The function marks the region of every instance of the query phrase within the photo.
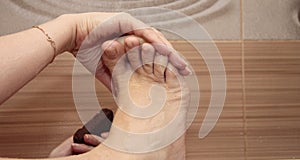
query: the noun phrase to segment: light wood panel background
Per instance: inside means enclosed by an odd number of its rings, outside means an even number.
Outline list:
[[[198,139],[198,133],[210,100],[210,77],[206,66],[202,58],[197,54],[192,46],[184,42],[173,42],[174,46],[185,56],[192,65],[197,74],[201,91],[201,99],[197,116],[187,133],[187,160],[212,159],[278,159],[283,158],[287,159],[300,158],[300,42],[296,41],[220,41],[216,43],[220,51],[225,64],[228,83],[226,102],[221,116],[214,130],[204,139]],[[53,148],[76,131],[82,125],[75,110],[72,94],[72,77],[73,57],[67,54],[60,57],[37,77],[0,107],[0,157],[46,157]],[[112,108],[116,107],[110,94],[100,83],[96,83],[98,98],[102,105]],[[205,42],[197,42],[205,46]]]

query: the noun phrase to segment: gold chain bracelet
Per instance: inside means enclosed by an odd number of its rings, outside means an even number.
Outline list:
[[[50,42],[51,46],[52,47],[54,51],[54,55],[53,58],[50,63],[52,63],[54,60],[56,56],[56,51],[57,51],[56,47],[56,43],[55,42],[42,28],[38,26],[34,26],[31,28],[37,28],[39,30],[47,37],[47,41]]]

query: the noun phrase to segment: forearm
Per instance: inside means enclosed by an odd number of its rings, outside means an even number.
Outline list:
[[[47,37],[43,33],[43,32],[36,28],[32,28],[28,30],[14,34],[6,36],[0,38],[0,76],[0,104],[2,103],[31,80],[49,64],[55,56],[67,50],[71,49],[73,41],[72,39],[74,34],[74,29],[72,27],[71,21],[63,17],[60,17],[39,26],[56,42],[56,54],[50,42],[47,41]]]
[[[84,158],[84,154],[80,155],[75,155],[66,157],[54,158],[43,158],[35,159],[37,158],[32,159],[24,158],[25,159],[15,158],[0,158],[0,160],[88,160],[85,156]]]

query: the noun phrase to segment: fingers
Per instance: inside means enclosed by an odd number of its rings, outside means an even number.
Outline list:
[[[71,148],[73,152],[73,153],[80,154],[85,153],[90,151],[95,147],[102,143],[108,136],[110,134],[107,132],[105,132],[101,134],[101,137],[95,135],[89,134],[85,134],[84,136],[84,140],[86,144],[82,144],[74,143],[71,144]]]
[[[101,132],[101,137],[105,139],[107,139],[109,135],[109,132],[103,132],[102,134]]]
[[[146,29],[141,29],[134,32],[137,36],[140,36],[146,40],[144,41],[146,41],[152,44],[157,51],[159,53],[165,56],[167,56],[169,57],[169,61],[179,70],[184,70],[180,73],[182,73],[185,75],[191,74],[190,73],[190,72],[187,68],[187,64],[183,58],[179,56],[179,55],[176,51],[172,46],[171,44],[160,32],[153,28],[148,28]]]
[[[179,73],[182,75],[188,76],[188,75],[192,74],[192,72],[187,66],[185,69],[179,70]]]
[[[98,136],[89,134],[85,134],[84,136],[84,140],[86,144],[88,144],[92,146],[97,146],[104,141],[104,139]]]
[[[167,47],[160,44],[153,44],[147,43],[140,38],[132,35],[128,36],[122,37],[118,39],[120,45],[121,44],[123,44],[123,47],[126,53],[127,58],[130,63],[132,69],[137,72],[140,73],[144,73],[142,72],[149,73],[147,74],[153,73],[160,79],[164,76],[164,72],[169,61],[175,68],[176,68],[181,75],[189,75],[191,72],[188,68],[186,63],[184,62],[182,57],[175,51],[166,55],[160,53],[157,49],[158,48],[164,48],[166,49]],[[162,33],[156,33],[159,35]],[[165,43],[169,43],[167,40]],[[119,44],[118,47],[121,48]]]
[[[125,45],[125,51],[127,52],[133,48],[135,47],[139,47],[140,46],[140,42],[138,37],[132,36],[127,36],[124,41]]]
[[[144,43],[142,46],[141,56],[143,65],[143,67],[146,73],[151,74],[149,73],[153,73],[153,65],[155,54],[155,50],[152,45],[151,45],[148,43]]]
[[[140,38],[133,36],[129,36],[124,39],[123,46],[120,41],[112,40],[108,41],[103,44],[102,48],[104,51],[103,57],[103,62],[108,69],[112,72],[114,67],[122,55],[126,52],[127,57],[133,70],[139,73],[145,72],[148,73],[154,73],[154,75],[160,79],[164,78],[164,73],[168,63],[168,61],[172,63],[174,67],[178,69],[178,72],[182,75],[188,75],[192,72],[187,68],[185,63],[181,64],[180,60],[183,59],[177,54],[173,53],[169,53],[168,57],[160,53],[154,46],[162,46],[160,45],[151,45],[148,43],[144,43],[141,48],[139,47],[141,43]],[[164,47],[157,47],[160,48],[166,48]]]
[[[108,41],[106,41],[106,42],[102,44],[102,48],[103,52],[102,60],[106,67],[112,72],[114,67],[122,55],[125,54],[124,48],[121,44],[120,42],[112,40]]]
[[[83,49],[92,48],[92,47],[103,43],[108,40],[120,37],[125,34],[129,34],[134,35],[143,39],[147,42],[151,44],[160,44],[153,47],[161,54],[166,56],[170,56],[170,62],[179,70],[183,70],[181,73],[185,74],[189,72],[187,69],[185,60],[180,57],[181,56],[176,56],[177,53],[168,40],[164,36],[162,33],[151,27],[127,13],[121,13],[117,14],[113,13],[92,13],[85,16],[90,20],[90,24],[91,28],[87,28],[89,35],[85,37],[80,37],[85,40],[84,44],[81,46],[81,50]],[[86,62],[90,59],[85,59]]]
[[[157,51],[161,54],[167,56],[171,56],[170,62],[179,70],[184,70],[180,73],[187,75],[191,72],[187,69],[187,64],[183,58],[181,58],[172,46],[170,42],[166,39],[162,33],[153,28],[148,26],[139,20],[136,19],[129,14],[125,13],[124,14],[120,14],[118,19],[119,21],[119,25],[117,25],[121,28],[118,30],[122,32],[122,34],[129,33],[133,34],[132,33],[136,36],[143,38],[146,41],[152,44],[159,44],[154,46]]]
[[[73,141],[73,137],[71,137],[67,139],[59,145],[54,149],[53,149],[49,155],[49,158],[62,157],[63,157],[67,156],[72,155],[72,150],[71,145]]]
[[[170,53],[168,56],[170,61],[174,61],[174,63],[172,63],[174,66],[175,67],[179,70],[181,70],[185,69],[186,65],[185,63],[183,64],[182,64],[183,62],[181,61],[182,57],[180,57],[180,55],[175,51],[173,51],[177,53]]]
[[[83,144],[72,143],[71,147],[73,152],[73,153],[80,154],[85,153],[91,151],[94,147]]]

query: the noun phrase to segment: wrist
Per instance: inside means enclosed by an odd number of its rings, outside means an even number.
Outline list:
[[[62,29],[62,36],[64,36],[65,41],[64,41],[60,51],[58,54],[58,55],[65,52],[70,52],[72,53],[76,45],[76,25],[77,25],[76,21],[76,16],[75,16],[72,14],[64,14],[66,15],[62,15],[56,18],[57,22],[58,23],[59,23],[61,27],[58,28]]]
[[[70,29],[71,33],[70,38],[70,42],[66,51],[67,51],[71,52],[76,58],[76,55],[80,47],[84,40],[88,35],[91,32],[100,24],[106,19],[116,14],[117,13],[92,12],[90,13],[72,14],[68,14],[60,16],[59,18],[64,20],[68,25]]]
[[[58,17],[53,20],[46,23],[40,25],[40,27],[44,29],[51,38],[55,41],[56,47],[56,51],[55,56],[59,55],[67,51],[71,51],[73,47],[74,43],[73,42],[73,37],[75,33],[75,31],[72,19],[68,18],[68,15],[63,15]]]

